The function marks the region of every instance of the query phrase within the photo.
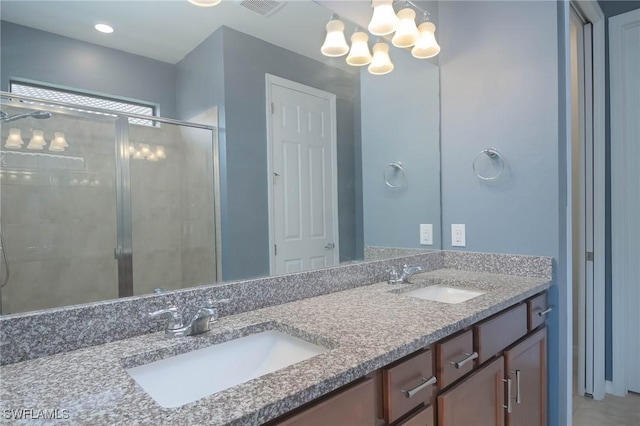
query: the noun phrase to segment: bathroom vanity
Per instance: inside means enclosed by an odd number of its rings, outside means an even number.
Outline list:
[[[536,425],[543,426],[547,423],[546,410],[546,336],[545,317],[548,311],[546,291],[490,317],[382,368],[362,379],[269,424],[274,425],[312,425],[341,424],[353,426],[384,425],[420,426],[490,425]]]
[[[137,422],[141,424],[290,425],[338,424],[359,425],[463,425],[470,415],[489,424],[519,425],[521,415],[542,425],[546,420],[546,291],[551,284],[551,259],[522,257],[516,267],[492,271],[480,264],[495,264],[489,255],[470,255],[461,263],[455,254],[437,254],[445,260],[436,268],[423,264],[428,272],[415,275],[411,284],[390,285],[385,281],[351,288],[224,316],[214,323],[210,332],[195,336],[167,338],[163,331],[145,334],[1,366],[0,409],[37,408],[65,409],[74,424],[112,424]],[[316,355],[283,367],[243,379],[236,384],[191,400],[173,405],[155,400],[128,371],[229,342],[236,342],[263,332],[280,333],[322,348]],[[465,301],[449,303],[416,297],[417,290],[436,285],[479,294]],[[143,308],[120,312],[119,320],[134,323],[147,321],[145,313],[158,308],[159,299],[150,306],[148,297]],[[301,281],[293,274],[290,285],[314,289],[320,281]],[[349,269],[350,276],[339,280],[344,283],[357,271],[371,270],[386,264],[371,264]],[[529,273],[536,259],[543,259],[544,273]],[[236,350],[240,361],[256,350]],[[176,383],[166,390],[174,394],[185,393]],[[343,269],[327,270],[334,280]],[[207,376],[205,367],[195,380]],[[228,297],[214,290],[214,297]],[[219,368],[224,360],[210,363]],[[249,369],[251,362],[239,361]],[[221,368],[230,372],[231,365]]]

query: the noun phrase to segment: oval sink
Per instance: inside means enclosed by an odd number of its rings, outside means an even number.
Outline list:
[[[175,408],[294,364],[326,352],[327,349],[295,337],[276,331],[265,331],[240,338],[135,367],[126,369],[127,373],[161,406],[167,408]]]
[[[440,302],[454,304],[461,303],[481,295],[485,294],[484,292],[440,285],[434,285],[403,293],[412,297]]]

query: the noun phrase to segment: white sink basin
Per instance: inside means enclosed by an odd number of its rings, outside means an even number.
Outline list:
[[[405,293],[404,294],[417,298],[429,300],[446,303],[455,304],[463,302],[484,294],[484,292],[440,285],[431,286],[425,287]]]
[[[265,331],[150,363],[127,369],[127,373],[162,407],[171,408],[178,407],[237,385],[324,353],[327,349],[289,335],[276,331]]]

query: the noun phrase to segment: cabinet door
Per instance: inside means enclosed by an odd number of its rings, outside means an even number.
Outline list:
[[[547,400],[546,365],[546,328],[543,328],[521,342],[504,352],[506,376],[512,379],[512,393],[508,396],[511,400],[512,411],[506,415],[506,426],[545,426],[547,419],[546,404]]]
[[[447,391],[438,396],[438,426],[460,426],[464,425],[483,426],[502,426],[504,422],[504,397],[505,393],[504,376],[504,358],[499,357]]]
[[[307,408],[304,408],[294,415],[283,421],[276,421],[274,424],[278,426],[317,426],[338,425],[361,426],[372,426],[375,422],[374,390],[373,387],[374,383],[373,379],[368,379]]]
[[[397,424],[397,426],[434,426],[434,416],[433,407],[429,406],[420,410],[408,418],[404,420]]]

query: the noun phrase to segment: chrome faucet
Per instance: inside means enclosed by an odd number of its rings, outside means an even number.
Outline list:
[[[403,267],[401,275],[395,268],[391,268],[388,272],[389,272],[388,284],[401,284],[410,283],[411,277],[415,274],[423,271],[423,268],[419,266],[410,266],[406,264]]]
[[[211,323],[217,321],[219,313],[216,304],[227,303],[228,299],[215,300],[207,299],[203,307],[201,307],[188,324],[184,323],[182,316],[175,305],[156,311],[149,313],[148,317],[154,319],[166,314],[170,315],[165,331],[165,333],[168,337],[189,336],[205,333],[210,331]]]
[[[411,277],[415,274],[423,271],[423,268],[419,266],[410,266],[406,264],[403,267],[402,275],[401,275],[400,279],[402,283],[410,283],[410,281]]]

